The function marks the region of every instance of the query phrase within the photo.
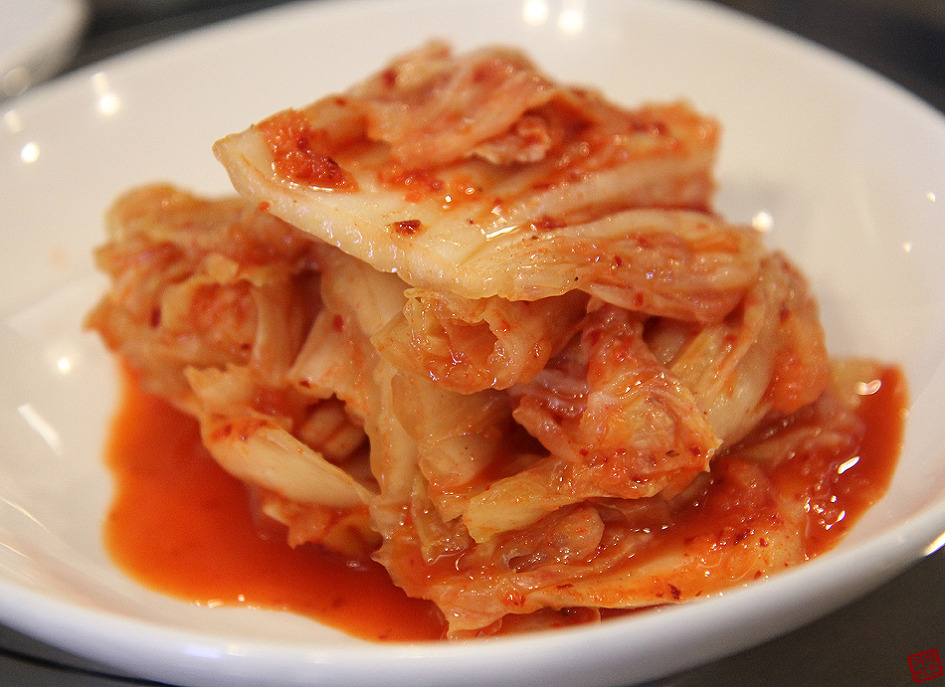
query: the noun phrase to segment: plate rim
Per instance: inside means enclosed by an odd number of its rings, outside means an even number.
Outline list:
[[[16,107],[22,102],[23,106],[38,108],[76,87],[92,73],[107,68],[131,72],[164,53],[204,41],[208,34],[252,30],[251,23],[265,17],[266,21],[278,22],[291,12],[318,14],[330,7],[343,10],[353,6],[365,8],[382,0],[322,0],[318,5],[299,2],[266,9],[188,32],[87,66],[46,83],[3,105]],[[857,553],[856,560],[879,556],[886,560],[882,582],[918,561],[918,557],[945,528],[945,503],[932,503],[919,511],[911,522],[896,527],[877,538],[859,545],[847,554]],[[778,33],[780,40],[794,41],[796,49],[818,50],[820,59],[841,60],[843,69],[856,71],[873,88],[880,85],[898,98],[906,97],[932,117],[936,125],[945,127],[945,118],[940,111],[911,91],[873,70],[804,38],[729,9],[700,0],[661,0],[661,4],[671,4],[677,9],[696,6],[726,15],[726,20],[749,22],[755,30]],[[416,643],[369,644],[356,647],[329,647],[314,653],[316,657],[327,658],[325,652],[344,658],[359,658],[363,653],[382,654],[394,660],[403,660],[407,666],[417,658]],[[18,590],[43,608],[45,613],[59,612],[74,605],[39,595],[0,578],[0,608],[8,609],[7,592]],[[730,595],[748,598],[759,595],[762,587],[778,583],[782,577],[800,575],[813,566],[823,567],[835,559],[828,553],[809,563],[765,582],[734,590]],[[566,637],[581,635],[600,640],[614,635],[603,626],[558,630],[543,636],[542,642],[554,647],[566,641]],[[423,657],[453,658],[458,653],[469,653],[465,644],[424,644]],[[93,609],[77,609],[84,620],[107,615],[114,621],[124,617]],[[502,639],[502,644],[520,648],[534,644],[536,637]],[[138,630],[150,629],[181,636],[180,630],[154,628],[150,623],[124,618],[131,625],[144,624]],[[280,652],[281,643],[274,647],[258,642],[248,642],[249,646]],[[429,0],[401,0],[403,5],[429,6]],[[908,551],[910,560],[904,561],[890,553]],[[648,7],[658,6],[654,0],[638,0],[637,4]],[[193,670],[200,672],[204,659],[194,658]],[[34,636],[39,636],[33,628],[19,628]],[[454,4],[467,5],[469,0],[451,0]],[[187,639],[196,640],[207,635],[199,633]],[[838,561],[830,565],[838,569],[842,565]]]

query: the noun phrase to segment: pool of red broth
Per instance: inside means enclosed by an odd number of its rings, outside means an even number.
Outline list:
[[[121,401],[112,426],[107,458],[117,489],[105,527],[106,545],[114,561],[129,575],[147,587],[196,604],[258,607],[299,613],[354,636],[377,641],[437,640],[443,637],[446,625],[431,602],[409,598],[393,584],[381,566],[369,561],[349,561],[310,545],[290,548],[280,536],[261,531],[254,519],[245,487],[213,461],[201,443],[196,421],[139,388],[132,375],[123,373]],[[897,367],[884,368],[878,392],[864,397],[859,412],[868,427],[855,470],[844,471],[816,509],[821,516],[809,534],[808,548],[813,555],[831,548],[864,511],[885,493],[895,467],[901,444],[906,396],[904,379]]]

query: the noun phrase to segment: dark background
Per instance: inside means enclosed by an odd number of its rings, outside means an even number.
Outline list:
[[[909,656],[933,650],[945,660],[945,551],[938,551],[870,595],[814,623],[781,638],[701,668],[652,683],[646,687],[723,687],[825,685],[837,687],[881,687],[919,684],[945,687],[945,676],[918,683],[910,670]],[[845,55],[900,84],[945,113],[945,0],[712,0],[798,34]],[[159,3],[163,9],[139,9],[144,4],[119,0],[95,0],[84,41],[68,70],[169,36],[241,14],[280,4],[280,0],[215,0],[196,3],[189,0]],[[0,626],[0,685],[7,687],[109,687],[159,684],[115,675],[110,670],[64,653]]]

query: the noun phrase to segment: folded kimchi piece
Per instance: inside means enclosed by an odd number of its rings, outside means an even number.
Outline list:
[[[285,382],[311,332],[323,318],[318,286],[321,249],[306,235],[238,198],[214,200],[199,198],[169,185],[156,185],[134,189],[118,199],[109,212],[109,241],[96,251],[99,264],[109,275],[113,283],[87,321],[134,371],[144,386],[197,418],[204,445],[218,464],[248,485],[259,511],[289,526],[290,542],[314,541],[350,555],[366,556],[377,543],[369,523],[368,502],[377,489],[370,471],[364,430],[330,391],[319,396],[303,393]]]
[[[451,638],[501,633],[518,624],[508,619],[542,610],[546,622],[560,622],[548,609],[559,611],[586,608],[628,609],[693,600],[774,575],[817,554],[816,532],[823,529],[819,504],[826,503],[841,465],[857,455],[865,426],[855,411],[854,379],[870,378],[850,373],[847,380],[837,377],[818,400],[789,415],[764,422],[736,446],[722,454],[684,490],[669,500],[659,496],[636,499],[593,498],[557,508],[526,526],[500,533],[484,542],[464,542],[453,523],[441,523],[421,492],[416,492],[409,517],[387,535],[378,555],[397,583],[411,595],[434,600],[447,618]],[[430,537],[439,533],[443,544],[436,550]],[[826,476],[823,480],[809,480],[811,472]]]
[[[691,392],[717,435],[727,445],[738,441],[771,412],[788,414],[817,399],[827,386],[829,379],[829,360],[817,306],[804,277],[782,254],[774,253],[763,260],[759,278],[740,305],[722,321],[701,327],[680,320],[654,319],[648,325],[647,340],[654,353]]]
[[[601,276],[587,273],[575,283],[567,257],[546,243],[569,232],[566,228],[634,207],[674,208],[700,214],[709,210],[713,186],[711,170],[719,137],[716,123],[681,104],[656,105],[634,110],[621,109],[590,90],[559,85],[542,74],[520,52],[494,47],[456,56],[444,45],[432,44],[400,58],[362,84],[299,109],[286,110],[215,143],[214,149],[239,193],[275,215],[383,271],[395,272],[410,285],[476,298],[495,296],[530,300],[578,288],[591,291]],[[735,239],[726,248],[716,244],[709,260],[725,275],[721,289],[729,289],[735,268],[748,269],[742,281],[751,279],[753,243]],[[581,245],[571,239],[578,263],[594,261],[610,269],[631,259],[603,242]],[[547,262],[523,272],[523,254],[555,253],[566,265],[549,278]],[[701,287],[711,293],[716,288],[709,277]],[[686,247],[665,259],[685,258]]]
[[[462,393],[472,393],[491,388],[501,390],[530,380],[573,336],[585,315],[587,296],[576,291],[560,296],[531,301],[510,301],[502,298],[468,299],[448,293],[408,288],[404,310],[371,339],[377,349],[398,368],[429,379],[445,389]]]
[[[331,392],[343,401],[348,412],[361,419],[370,444],[370,465],[380,493],[371,501],[378,529],[386,517],[398,518],[397,510],[409,497],[418,473],[416,440],[404,429],[398,416],[393,385],[399,371],[378,353],[371,343],[371,338],[403,310],[405,284],[395,275],[376,271],[365,263],[330,247],[321,247],[319,261],[321,271],[320,292],[322,311],[286,379],[296,388],[312,392],[315,397]]]
[[[344,468],[351,468],[342,461],[337,465],[326,458],[323,452],[309,446],[293,435],[295,413],[263,411],[258,408],[257,397],[266,391],[257,384],[248,369],[233,367],[225,369],[188,370],[188,377],[198,401],[196,414],[200,424],[203,443],[217,462],[226,470],[248,484],[273,491],[292,501],[304,504],[317,504],[341,510],[367,504],[373,479],[357,478]],[[358,469],[356,473],[369,477],[369,471]]]
[[[629,609],[693,599],[778,572],[805,559],[803,543],[796,533],[804,529],[803,493],[781,495],[758,464],[726,457],[690,492],[670,502],[657,498],[626,500],[605,499],[579,502],[555,510],[529,526],[507,532],[485,542],[456,546],[462,540],[452,532],[451,523],[431,523],[429,511],[418,505],[407,522],[387,535],[377,557],[386,566],[395,582],[411,595],[434,600],[447,618],[451,638],[502,632],[503,619],[546,609],[602,608]],[[421,541],[430,549],[429,533],[438,531],[445,542],[434,556],[426,555]]]
[[[130,190],[115,202],[107,215],[108,241],[96,250],[97,266],[111,278],[111,287],[88,317],[85,324],[99,333],[110,349],[117,351],[136,370],[145,388],[187,408],[191,392],[184,373],[187,368],[222,368],[228,365],[251,365],[257,374],[270,380],[291,363],[317,311],[316,260],[312,242],[305,234],[238,198],[214,200],[199,198],[169,185],[154,185]]]
[[[551,455],[515,474],[499,479],[471,501],[463,516],[472,537],[483,542],[498,533],[526,526],[555,509],[592,498],[638,499],[661,494],[670,498],[688,486],[699,474],[706,471],[720,442],[690,392],[654,357],[642,337],[643,323],[632,312],[606,305],[591,314],[579,338],[552,361],[552,365],[515,393],[520,398],[513,414],[516,420],[546,447]]]

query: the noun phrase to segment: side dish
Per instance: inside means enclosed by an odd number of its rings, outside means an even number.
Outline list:
[[[117,200],[108,217],[108,240],[96,257],[113,284],[87,322],[137,374],[141,385],[198,419],[203,443],[219,465],[246,484],[258,514],[282,524],[289,546],[316,545],[353,560],[375,559],[408,595],[436,603],[451,639],[592,621],[610,611],[686,601],[778,573],[825,550],[855,517],[842,506],[851,489],[873,501],[887,486],[865,462],[866,402],[883,384],[901,394],[889,412],[893,434],[901,430],[903,381],[895,365],[829,357],[816,303],[800,270],[782,253],[767,250],[755,229],[730,223],[713,210],[713,172],[721,126],[682,102],[621,108],[592,89],[557,84],[515,49],[487,48],[460,54],[438,41],[401,56],[362,83],[303,108],[284,110],[213,146],[239,197],[207,200],[166,184],[133,189]]]

